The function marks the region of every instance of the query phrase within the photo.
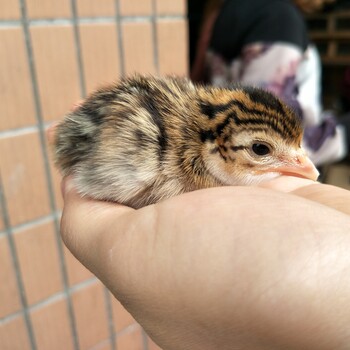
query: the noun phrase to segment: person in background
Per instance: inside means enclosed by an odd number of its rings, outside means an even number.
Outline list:
[[[306,25],[302,13],[311,13],[320,9],[325,4],[334,0],[247,0],[243,2],[238,0],[228,0],[224,1],[209,1],[210,5],[206,12],[196,57],[191,74],[192,81],[205,81],[217,86],[229,86],[236,83],[258,86],[273,92],[298,113],[304,124],[304,145],[314,163],[318,166],[340,160],[346,156],[348,148],[346,133],[346,128],[338,122],[332,113],[323,111],[321,103],[321,67],[320,60],[316,47],[309,42]]]

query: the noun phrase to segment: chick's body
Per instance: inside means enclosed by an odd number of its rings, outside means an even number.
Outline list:
[[[72,174],[79,193],[95,198],[118,202],[137,208],[186,192],[198,189],[226,185],[245,185],[257,183],[283,173],[282,169],[305,169],[301,147],[302,129],[299,119],[283,103],[267,92],[252,88],[241,88],[225,89],[197,86],[185,79],[135,76],[99,90],[88,97],[83,104],[67,116],[57,127],[55,145],[56,163],[64,175]],[[306,171],[295,172],[307,177]],[[307,161],[307,167],[312,167]]]

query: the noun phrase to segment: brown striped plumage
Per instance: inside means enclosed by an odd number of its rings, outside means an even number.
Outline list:
[[[69,114],[57,127],[55,143],[56,163],[64,175],[72,174],[79,192],[94,198],[119,202],[137,208],[181,193],[203,188],[226,185],[244,185],[255,184],[283,173],[316,178],[316,170],[301,149],[302,129],[300,121],[290,109],[270,93],[254,88],[235,87],[231,89],[195,86],[186,79],[172,78],[159,78],[135,76],[99,90],[87,98],[82,105]]]

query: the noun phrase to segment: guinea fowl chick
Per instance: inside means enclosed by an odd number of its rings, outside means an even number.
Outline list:
[[[196,86],[186,79],[135,76],[101,89],[92,94],[57,126],[54,144],[56,163],[63,175],[72,175],[76,187],[80,194],[97,199],[117,202],[137,208],[189,191],[224,185],[252,185],[284,174],[317,180],[318,172],[301,147],[303,131],[299,118],[284,104],[270,93],[257,88],[237,87],[230,89]]]

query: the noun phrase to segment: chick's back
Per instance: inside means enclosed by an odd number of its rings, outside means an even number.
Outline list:
[[[173,78],[166,79],[135,76],[98,90],[87,98],[81,105],[68,115],[57,127],[55,143],[55,161],[63,175],[72,175],[79,193],[95,198],[119,202],[135,207],[139,207],[185,191],[183,184],[186,180],[180,179],[185,175],[183,171],[176,171],[179,148],[191,148],[191,142],[182,140],[181,134],[185,128],[191,135],[191,121],[194,122],[190,116],[191,102],[195,97],[195,89],[191,83],[185,79]]]

